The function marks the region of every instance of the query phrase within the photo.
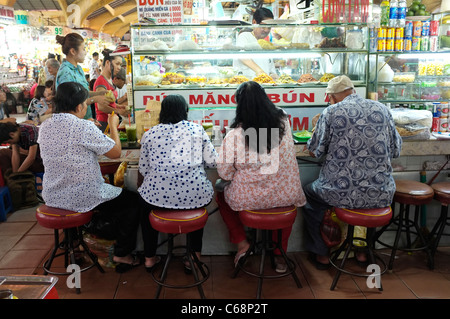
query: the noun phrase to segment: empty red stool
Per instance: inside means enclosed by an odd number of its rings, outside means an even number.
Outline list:
[[[393,265],[397,250],[410,252],[417,251],[426,251],[428,258],[428,267],[431,269],[435,268],[428,239],[424,235],[421,230],[419,223],[420,213],[420,206],[429,204],[433,200],[434,192],[432,188],[426,184],[421,182],[408,180],[396,180],[396,189],[393,200],[392,209],[395,213],[395,203],[400,204],[399,212],[397,216],[392,218],[390,222],[377,232],[377,242],[384,246],[392,249],[388,267],[389,271],[393,269]],[[387,231],[395,231],[396,233],[393,245],[390,245],[379,239],[382,234]],[[406,234],[406,246],[400,247],[399,242],[403,232]],[[417,242],[420,243],[419,247],[413,247],[412,234],[416,235]],[[410,218],[410,206],[415,206],[412,217]],[[396,227],[389,227],[396,224]]]
[[[430,233],[429,238],[432,239],[434,235],[436,235],[431,248],[432,257],[433,259],[441,239],[442,235],[449,235],[444,233],[444,230],[446,226],[450,225],[450,220],[448,215],[450,202],[450,182],[439,182],[431,185],[434,191],[434,199],[441,203],[441,212],[440,216],[435,225]]]
[[[81,226],[85,225],[91,220],[93,213],[92,211],[82,213],[61,209],[50,207],[46,205],[42,205],[36,209],[36,217],[39,224],[46,228],[54,229],[54,237],[55,245],[49,258],[43,265],[45,275],[49,274],[62,275],[71,275],[73,272],[54,272],[50,270],[54,258],[59,256],[64,255],[65,259],[65,268],[67,269],[70,260],[70,264],[76,264],[74,243],[78,242],[77,246],[81,245],[92,261],[92,264],[80,270],[80,272],[87,270],[95,266],[104,274],[104,270],[98,262],[97,256],[92,252],[84,241]],[[64,230],[64,238],[60,243],[59,234],[59,230]],[[57,254],[58,249],[62,249],[63,253]],[[80,289],[78,286],[75,291],[80,294]]]
[[[253,210],[246,210],[239,212],[239,218],[245,226],[253,229],[254,234],[250,244],[250,247],[238,263],[232,277],[235,278],[240,270],[250,275],[258,278],[257,295],[257,299],[261,298],[263,279],[274,279],[286,276],[291,275],[296,283],[297,287],[301,288],[302,286],[295,272],[296,268],[294,261],[287,257],[286,253],[282,247],[282,229],[290,227],[294,224],[297,213],[297,206],[288,206],[269,209]],[[277,275],[267,275],[264,271],[265,256],[268,252],[271,259],[272,268],[275,268],[274,249],[278,249],[288,268],[287,272]],[[246,260],[251,255],[256,255],[258,246],[261,246],[261,257],[260,261],[259,272],[255,273],[250,271],[244,267]],[[272,231],[277,231],[277,240],[275,243],[272,239]],[[259,230],[261,237],[261,241],[257,242],[257,230]]]
[[[164,209],[152,210],[149,216],[150,223],[154,229],[160,232],[168,234],[168,250],[164,267],[158,280],[155,275],[156,267],[152,269],[152,277],[158,286],[155,298],[159,298],[162,287],[173,288],[178,289],[196,287],[202,299],[206,298],[203,290],[202,285],[208,278],[210,273],[208,267],[204,263],[200,262],[197,256],[191,246],[191,238],[190,233],[200,229],[204,228],[208,218],[208,211],[204,208],[188,210],[174,210]],[[187,285],[170,284],[166,282],[170,262],[173,257],[176,248],[185,248],[184,255],[189,262],[194,276],[194,283]],[[186,234],[186,245],[174,247],[174,237],[178,234]],[[197,269],[201,272],[201,279],[198,274]]]
[[[343,222],[348,224],[347,234],[346,238],[339,248],[330,255],[330,263],[338,270],[331,285],[330,290],[334,290],[342,272],[351,275],[368,277],[367,273],[355,273],[344,269],[349,253],[355,247],[353,241],[355,240],[365,241],[369,264],[376,264],[376,259],[380,260],[383,266],[382,270],[380,266],[380,277],[387,269],[385,262],[374,252],[374,237],[376,228],[383,226],[389,223],[392,217],[392,211],[390,207],[367,209],[348,209],[335,207],[335,212],[338,219]],[[366,227],[367,231],[366,238],[354,237],[354,227],[356,226]],[[339,256],[344,250],[345,248],[345,253],[339,266],[336,265],[336,261]],[[378,289],[382,291],[381,281],[380,279]]]

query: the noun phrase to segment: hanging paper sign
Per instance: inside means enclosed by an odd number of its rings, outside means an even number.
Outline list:
[[[63,36],[64,34],[64,27],[60,26],[47,26],[46,28],[47,30],[45,34],[45,35],[50,36],[54,36],[59,35]]]
[[[11,23],[14,22],[15,18],[14,10],[12,7],[2,6],[0,4],[0,21],[3,22],[7,22]]]
[[[28,12],[23,10],[19,10],[14,12],[15,20],[16,24],[19,24],[24,25],[28,24]]]
[[[148,21],[154,21],[157,25],[180,24],[183,22],[183,0],[137,0],[137,9],[138,13],[139,21],[143,22]]]

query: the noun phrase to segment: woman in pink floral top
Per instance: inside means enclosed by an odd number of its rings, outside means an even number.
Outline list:
[[[298,207],[305,205],[306,201],[302,188],[300,178],[289,121],[286,113],[272,103],[260,85],[252,80],[239,86],[236,92],[237,107],[235,120],[231,126],[232,130],[227,134],[219,150],[219,159],[217,165],[218,174],[224,181],[231,181],[225,187],[223,192],[218,192],[217,199],[221,214],[229,231],[230,241],[238,245],[238,250],[235,260],[235,265],[249,248],[244,227],[239,218],[238,212],[243,210],[264,209],[294,205]],[[282,246],[286,250],[292,226],[283,230]]]

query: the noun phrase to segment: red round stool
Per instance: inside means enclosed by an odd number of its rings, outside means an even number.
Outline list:
[[[431,185],[434,191],[434,199],[441,203],[441,212],[440,216],[435,225],[430,233],[429,237],[431,240],[436,233],[436,235],[431,250],[433,259],[439,244],[442,234],[447,236],[450,234],[444,234],[445,227],[450,225],[450,219],[448,215],[450,202],[450,182],[439,182]]]
[[[156,266],[152,271],[152,276],[158,287],[155,298],[159,298],[162,287],[181,289],[186,288],[197,287],[202,300],[206,298],[201,284],[206,281],[210,274],[209,269],[206,264],[200,262],[197,256],[191,246],[191,238],[190,233],[197,230],[204,228],[208,218],[208,211],[203,208],[189,210],[163,210],[165,209],[152,210],[149,216],[150,223],[154,229],[160,232],[168,234],[168,251],[164,267],[158,279],[155,274]],[[189,285],[178,285],[166,283],[167,275],[170,262],[173,257],[173,251],[178,248],[185,248],[184,255],[189,262],[194,276],[194,283]],[[186,245],[174,247],[174,237],[178,234],[186,234]],[[202,276],[200,279],[196,267],[200,272]]]
[[[330,255],[330,263],[338,270],[331,285],[330,290],[334,290],[340,277],[341,273],[364,277],[373,276],[365,273],[355,273],[344,269],[350,251],[355,247],[353,242],[355,239],[363,241],[366,243],[366,247],[368,254],[368,261],[372,264],[376,264],[376,259],[380,260],[383,265],[383,270],[380,270],[379,277],[387,270],[386,263],[374,252],[374,239],[375,229],[389,223],[392,217],[392,211],[391,207],[367,209],[348,209],[335,207],[335,212],[338,219],[343,222],[348,224],[347,236],[341,246]],[[367,227],[367,233],[366,238],[354,237],[354,227],[356,226]],[[345,254],[339,266],[336,265],[336,261],[339,256],[344,250],[345,248]],[[382,291],[381,281],[376,278],[378,283],[377,288]]]
[[[246,210],[239,212],[239,217],[242,223],[247,227],[253,229],[253,234],[250,247],[238,263],[232,277],[235,278],[240,270],[250,275],[258,278],[257,297],[259,300],[261,296],[263,279],[274,279],[286,276],[291,275],[299,288],[303,287],[302,286],[295,272],[296,268],[294,261],[287,257],[286,253],[282,247],[282,229],[292,226],[297,215],[297,210],[296,206],[288,206],[269,209],[255,210]],[[265,256],[268,252],[271,260],[272,268],[275,268],[274,252],[275,248],[279,250],[288,268],[285,273],[277,275],[268,275],[264,273]],[[258,273],[251,272],[243,266],[250,255],[255,255],[258,247],[261,249],[261,259]],[[277,231],[277,243],[273,242],[272,237],[272,231]],[[261,236],[261,241],[257,241],[258,229]]]
[[[80,270],[80,272],[87,270],[95,266],[104,274],[104,270],[98,262],[97,256],[92,252],[84,241],[81,226],[87,223],[91,220],[93,212],[91,211],[85,213],[81,213],[67,210],[50,207],[44,204],[37,208],[36,213],[36,217],[39,224],[44,227],[54,229],[54,240],[55,244],[51,254],[48,260],[44,262],[43,266],[45,275],[49,274],[62,275],[71,275],[73,272],[66,272],[62,273],[50,271],[51,266],[54,258],[59,256],[64,255],[65,259],[65,268],[67,269],[70,257],[70,264],[76,264],[74,242],[78,241],[78,244],[82,246],[84,250],[91,259],[93,263],[86,267]],[[59,230],[63,228],[64,234],[64,238],[60,243],[59,234]],[[57,254],[58,249],[62,249],[63,253]],[[77,293],[80,293],[80,288],[76,287]]]
[[[395,211],[395,203],[400,203],[399,213],[396,217],[391,219],[389,223],[379,230],[376,236],[376,241],[384,246],[392,249],[388,267],[389,271],[393,269],[393,265],[397,250],[410,252],[424,250],[428,256],[428,265],[430,269],[434,269],[434,264],[428,240],[423,234],[420,228],[419,222],[420,214],[420,206],[429,204],[433,200],[434,192],[432,188],[426,184],[421,182],[408,180],[396,180],[396,189],[392,205],[392,210]],[[394,244],[390,245],[380,240],[380,236],[386,231],[396,231]],[[411,238],[411,234],[415,234],[421,243],[420,247],[413,247]],[[403,231],[406,233],[406,247],[399,247],[399,241]],[[410,218],[410,206],[415,206],[413,218]],[[398,227],[389,227],[394,224]]]

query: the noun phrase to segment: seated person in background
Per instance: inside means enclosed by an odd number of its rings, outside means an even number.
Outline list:
[[[9,113],[7,109],[6,100],[7,102],[7,97],[6,92],[1,89],[0,90],[0,120],[6,119],[5,118],[6,115],[6,118],[9,118]]]
[[[53,115],[40,126],[40,135],[38,140],[45,169],[42,194],[45,203],[49,206],[83,213],[93,210],[110,221],[114,228],[115,238],[113,261],[119,264],[115,268],[117,272],[124,272],[139,264],[130,253],[135,249],[139,220],[139,196],[134,192],[105,183],[100,170],[98,155],[104,155],[110,158],[118,158],[121,154],[121,145],[117,129],[118,117],[109,115],[108,120],[111,138],[102,133],[92,121],[83,119],[88,108],[87,103],[89,92],[81,84],[74,82],[66,82],[59,85],[54,101],[55,105]]]
[[[303,214],[307,231],[306,249],[310,252],[310,259],[317,269],[327,269],[329,265],[329,251],[320,234],[320,226],[326,210],[331,207],[350,208],[369,208],[386,207],[391,204],[395,190],[395,184],[392,174],[391,159],[400,156],[402,140],[396,129],[392,116],[388,108],[379,102],[361,98],[355,93],[353,84],[347,76],[338,76],[329,81],[326,92],[332,105],[328,106],[319,117],[312,138],[306,143],[312,157],[323,158],[323,162],[318,179],[304,187],[307,203],[303,210]],[[357,260],[365,263],[367,256],[361,253],[357,253]]]
[[[215,162],[217,154],[208,136],[201,125],[187,121],[188,105],[185,99],[180,95],[169,95],[161,102],[160,123],[144,133],[141,142],[141,148],[139,164],[139,171],[144,180],[138,190],[141,196],[142,214],[141,224],[144,243],[145,265],[149,271],[158,261],[155,256],[157,247],[158,233],[150,226],[149,215],[152,209],[163,208],[185,210],[205,207],[212,201],[214,189],[205,172],[205,168],[215,167]],[[203,228],[192,233],[192,244],[196,255],[200,258],[202,244]],[[184,261],[186,270],[190,270],[188,261]]]
[[[231,126],[232,130],[227,134],[219,150],[219,160],[217,164],[217,170],[219,175],[223,180],[232,182],[225,186],[224,192],[217,192],[217,201],[223,219],[228,228],[230,241],[239,247],[234,261],[236,265],[250,247],[244,227],[238,216],[240,210],[265,209],[294,205],[298,207],[305,205],[305,197],[303,193],[288,116],[282,109],[276,107],[270,100],[261,85],[251,80],[240,85],[236,91],[235,95],[237,103],[235,119]],[[282,231],[282,248],[287,251],[287,244],[292,227],[288,227]],[[277,272],[286,272],[287,265],[281,263],[281,258],[277,258]],[[277,241],[276,231],[273,240]],[[279,255],[279,251],[274,252]]]
[[[38,141],[39,128],[33,125],[11,122],[0,122],[0,144],[10,144],[10,148],[2,149],[0,151],[0,165],[3,176],[7,169],[12,168],[12,172],[21,172],[29,170],[35,173],[44,172],[44,168],[40,154],[40,151]]]
[[[47,98],[49,97],[47,87],[39,85],[36,89],[35,96],[31,101],[28,108],[27,117],[27,122],[25,123],[39,125],[41,124],[41,116],[48,115],[46,114],[51,114],[52,110],[51,106]]]

